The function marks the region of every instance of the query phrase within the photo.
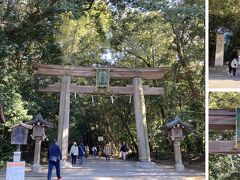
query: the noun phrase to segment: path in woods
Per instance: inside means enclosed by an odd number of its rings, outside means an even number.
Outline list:
[[[240,75],[238,74],[234,77],[226,75],[228,74],[223,74],[217,73],[219,74],[210,74],[209,77],[209,87],[210,89],[215,88],[231,88],[240,89]]]
[[[190,179],[199,180],[204,180],[204,174],[205,173],[187,169],[183,172],[176,172],[173,166],[158,165],[154,163],[144,163],[133,161],[127,161],[112,159],[108,162],[103,159],[95,159],[91,157],[85,160],[83,166],[77,165],[72,166],[74,167],[62,168],[61,171],[61,175],[64,180],[124,180],[134,179],[141,180],[155,180],[159,179],[163,180],[166,179],[171,180],[175,179],[180,180],[192,180]],[[32,173],[30,167],[26,168],[26,176],[25,180],[46,180],[47,174],[47,166],[43,166],[41,173]],[[0,179],[5,179],[5,173],[3,169],[0,175]],[[53,180],[57,179],[55,175],[55,168],[53,174]]]

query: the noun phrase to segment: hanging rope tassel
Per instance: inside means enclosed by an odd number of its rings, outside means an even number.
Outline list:
[[[111,99],[112,105],[114,103],[114,99],[112,95],[111,97]]]
[[[231,168],[233,172],[235,169],[235,167],[232,159],[232,155],[227,155],[230,160],[231,164]]]
[[[94,103],[94,96],[92,95],[91,96],[93,105]]]
[[[129,103],[133,102],[132,101],[132,95],[130,95],[129,98]]]
[[[74,96],[75,100],[77,95],[75,91]]]

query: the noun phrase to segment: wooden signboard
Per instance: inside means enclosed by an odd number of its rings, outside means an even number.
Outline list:
[[[28,131],[29,130],[24,127],[20,126],[17,127],[12,129],[11,140],[11,144],[19,144],[19,145],[23,144],[27,144]]]
[[[98,139],[99,142],[104,140],[105,139],[101,136],[99,136]]]

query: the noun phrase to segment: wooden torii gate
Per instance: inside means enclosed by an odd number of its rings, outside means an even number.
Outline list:
[[[96,91],[96,86],[80,86],[75,84],[71,84],[70,76],[75,76],[85,78],[92,78],[96,77],[96,73],[99,68],[79,67],[74,66],[52,65],[46,65],[38,64],[37,66],[39,75],[62,76],[62,80],[61,84],[57,83],[44,88],[39,88],[39,92],[60,92],[59,122],[58,125],[58,142],[62,150],[63,158],[64,162],[67,158],[69,126],[70,97],[70,95],[72,92],[87,94],[134,94],[134,102],[135,116],[137,135],[138,143],[139,161],[150,161],[150,153],[148,137],[146,117],[146,111],[145,104],[144,95],[164,95],[164,89],[160,87],[150,87],[142,85],[142,79],[154,80],[163,78],[165,73],[167,72],[168,68],[164,67],[154,68],[109,68],[110,74],[110,79],[132,79],[133,85],[129,85],[125,87],[121,87],[111,86],[106,90]]]
[[[230,130],[235,131],[236,129],[236,119],[237,113],[234,111],[227,110],[221,109],[209,109],[209,130]],[[212,154],[240,154],[240,148],[236,147],[237,142],[236,139],[235,140],[233,136],[232,140],[218,140],[212,141],[214,140],[209,140],[209,153]],[[239,135],[240,132],[236,132],[238,133],[235,135],[239,137],[240,133]],[[238,138],[237,138],[239,142],[240,139]]]

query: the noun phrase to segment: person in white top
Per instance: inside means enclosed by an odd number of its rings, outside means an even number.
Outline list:
[[[92,150],[94,158],[96,158],[97,152],[97,147],[94,145],[92,148]]]
[[[236,74],[236,70],[238,66],[238,57],[234,57],[234,58],[231,63],[232,71],[234,77]]]
[[[70,153],[70,154],[72,158],[72,164],[76,164],[76,159],[79,154],[78,147],[76,142],[74,142],[71,148]]]

